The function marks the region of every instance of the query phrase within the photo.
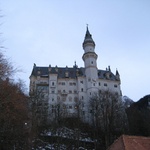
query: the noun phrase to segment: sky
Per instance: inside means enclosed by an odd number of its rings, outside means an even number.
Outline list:
[[[82,46],[86,30],[86,24],[88,24],[89,30],[96,44],[95,51],[98,55],[97,65],[99,69],[105,70],[110,65],[112,72],[115,73],[117,68],[120,74],[121,80],[121,86],[122,94],[126,95],[135,101],[150,93],[149,89],[150,81],[149,77],[150,75],[150,0],[2,0],[0,3],[1,16],[2,15],[0,28],[2,44],[5,48],[5,55],[12,61],[14,65],[22,70],[22,72],[16,75],[16,78],[20,78],[25,81],[27,87],[29,87],[29,79],[34,63],[38,66],[46,66],[71,67],[73,66],[75,61],[79,67],[84,67],[82,56],[84,52]]]

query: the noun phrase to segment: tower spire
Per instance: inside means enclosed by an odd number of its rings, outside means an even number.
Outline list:
[[[87,44],[91,44],[90,45],[92,44],[95,48],[95,42],[93,41],[92,36],[89,31],[88,27],[88,23],[86,27],[86,32],[83,44],[83,49]]]
[[[117,69],[116,70],[116,76],[117,80],[120,80],[120,75]]]
[[[91,35],[88,28],[88,24],[85,25],[87,25],[86,28],[86,32],[85,39],[87,35],[88,36],[91,38]]]
[[[88,24],[86,24],[87,29],[88,31]]]

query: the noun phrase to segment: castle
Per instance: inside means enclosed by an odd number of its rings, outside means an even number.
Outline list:
[[[106,68],[106,70],[102,70],[97,68],[97,60],[98,56],[95,51],[95,43],[89,31],[88,26],[86,32],[85,37],[83,43],[84,54],[83,54],[82,58],[84,62],[84,67],[80,67],[80,69],[75,63],[73,67],[59,67],[57,66],[53,67],[50,65],[46,67],[41,67],[34,64],[32,72],[30,78],[30,93],[36,92],[34,91],[37,90],[42,90],[42,93],[44,93],[43,97],[43,101],[41,102],[40,106],[47,108],[48,105],[48,110],[49,114],[52,117],[55,110],[55,105],[59,103],[61,103],[63,107],[63,109],[67,110],[68,115],[69,114],[73,114],[75,113],[77,108],[76,103],[80,101],[82,102],[82,113],[83,117],[87,113],[88,101],[93,95],[95,93],[99,91],[97,90],[106,90],[108,89],[121,96],[121,91],[120,84],[121,84],[119,72],[116,69],[116,74],[112,74],[110,67]]]

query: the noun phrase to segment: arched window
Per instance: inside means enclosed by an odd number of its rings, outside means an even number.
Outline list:
[[[58,95],[57,100],[60,100],[60,97]]]
[[[76,97],[74,97],[74,101],[77,102],[78,100],[78,98]]]
[[[72,101],[72,97],[70,95],[69,100],[70,101]]]

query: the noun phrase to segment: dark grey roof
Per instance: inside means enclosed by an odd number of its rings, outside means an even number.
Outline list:
[[[98,78],[101,79],[113,80],[117,80],[116,76],[110,71],[106,70],[98,70]]]
[[[93,41],[92,36],[89,31],[88,29],[88,25],[87,27],[87,30],[85,36],[83,44],[83,46],[88,43],[92,43],[95,47],[95,42]]]
[[[46,79],[49,75],[50,74],[57,74],[58,76],[58,78],[65,78],[67,77],[72,78],[76,78],[78,76],[85,76],[85,68],[78,68],[77,66],[71,67],[73,68],[69,67],[44,67],[34,66],[32,71],[31,76],[34,75],[32,76],[37,76],[46,77]],[[110,71],[108,70],[98,70],[98,78],[101,79],[113,80],[117,80],[116,76]],[[68,73],[68,77],[67,75]]]

